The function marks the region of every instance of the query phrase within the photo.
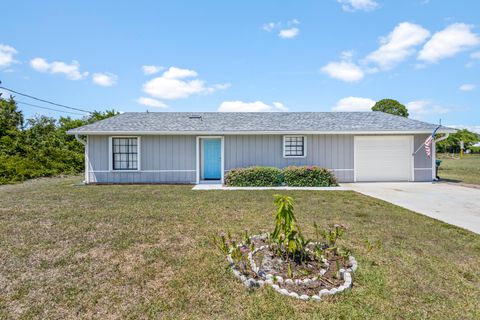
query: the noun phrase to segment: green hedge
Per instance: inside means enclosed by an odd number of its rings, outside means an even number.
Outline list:
[[[281,185],[282,181],[282,172],[280,169],[273,167],[249,167],[247,168],[241,168],[233,169],[228,172],[225,177],[225,184],[231,186],[238,186],[242,187],[253,186],[260,186],[264,187]]]
[[[279,169],[274,167],[253,167],[232,169],[225,175],[225,184],[228,186],[238,186],[242,187],[255,186],[265,187],[272,186],[278,186],[283,185],[301,187],[334,186],[338,185],[333,174],[329,171],[327,169],[315,166],[291,166],[283,169]]]
[[[284,179],[285,184],[289,186],[302,187],[321,187],[336,186],[337,182],[333,173],[326,169],[316,166],[290,166],[283,169],[283,173]]]

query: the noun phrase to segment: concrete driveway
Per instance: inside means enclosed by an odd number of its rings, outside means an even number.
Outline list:
[[[341,185],[346,188],[356,191],[360,193],[380,199],[439,220],[467,229],[476,233],[480,233],[480,189],[466,187],[443,183],[346,183]]]

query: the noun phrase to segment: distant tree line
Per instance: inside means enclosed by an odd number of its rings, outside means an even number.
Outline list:
[[[440,153],[448,152],[459,153],[461,146],[461,140],[464,144],[464,150],[469,149],[473,152],[480,152],[480,147],[475,147],[474,144],[480,142],[480,135],[474,132],[472,132],[466,129],[463,129],[454,134],[450,134],[448,138],[444,140],[437,143],[436,148],[437,152],[442,152]],[[408,117],[409,115],[407,107],[399,102],[395,100],[391,99],[383,99],[376,102],[374,106],[372,107],[372,111],[379,111],[387,113],[404,117]],[[437,135],[437,139],[438,137],[441,135]]]
[[[62,174],[76,174],[84,171],[84,146],[76,140],[74,136],[65,134],[67,130],[87,124],[113,116],[118,113],[113,110],[102,112],[95,112],[81,119],[73,119],[69,117],[61,117],[57,119],[45,116],[37,116],[25,120],[22,112],[18,110],[16,102],[12,96],[8,99],[3,99],[0,95],[0,184],[10,183],[33,178],[50,176]]]

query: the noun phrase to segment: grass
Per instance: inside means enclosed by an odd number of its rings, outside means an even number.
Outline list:
[[[252,234],[273,229],[273,195],[279,191],[192,191],[190,186],[73,186],[82,179],[76,177],[40,180],[0,187],[0,319],[54,318],[59,319],[159,318],[232,319],[393,319],[478,319],[480,315],[480,236],[379,200],[348,191],[294,191],[287,193],[295,198],[297,217],[306,236],[313,236],[313,224],[344,223],[349,227],[344,244],[352,249],[360,267],[354,276],[354,288],[350,292],[325,299],[319,303],[300,301],[283,297],[268,288],[250,292],[227,271],[225,258],[219,255],[210,244],[210,235],[228,230],[239,233],[247,228]],[[381,240],[384,248],[367,254],[365,243],[367,238],[371,241]]]
[[[461,159],[457,154],[454,158],[449,154],[441,154],[437,156],[442,161],[439,172],[439,175],[441,178],[463,183],[480,185],[480,154],[464,154]]]

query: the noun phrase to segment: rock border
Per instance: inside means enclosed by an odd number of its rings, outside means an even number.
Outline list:
[[[248,254],[248,259],[254,273],[262,279],[258,280],[246,276],[241,273],[236,266],[231,256],[231,250],[227,256],[227,261],[229,262],[229,266],[235,277],[239,279],[247,288],[258,288],[267,284],[271,286],[274,290],[283,295],[298,299],[305,301],[309,300],[320,301],[322,296],[334,295],[342,292],[352,287],[352,273],[356,271],[359,265],[353,256],[349,256],[349,261],[352,266],[346,269],[339,269],[340,276],[344,282],[342,285],[329,289],[321,289],[317,295],[311,295],[301,294],[280,287],[277,283],[295,284],[299,285],[319,281],[315,278],[308,278],[303,280],[299,279],[284,279],[280,276],[276,276],[271,274],[266,274],[254,263],[253,256],[255,253],[268,247],[269,246],[261,246]],[[253,240],[258,239],[263,240],[268,237],[268,233],[264,234],[256,235],[249,237]],[[323,274],[327,271],[324,269],[320,270],[325,270]],[[245,245],[241,244],[238,247]]]

